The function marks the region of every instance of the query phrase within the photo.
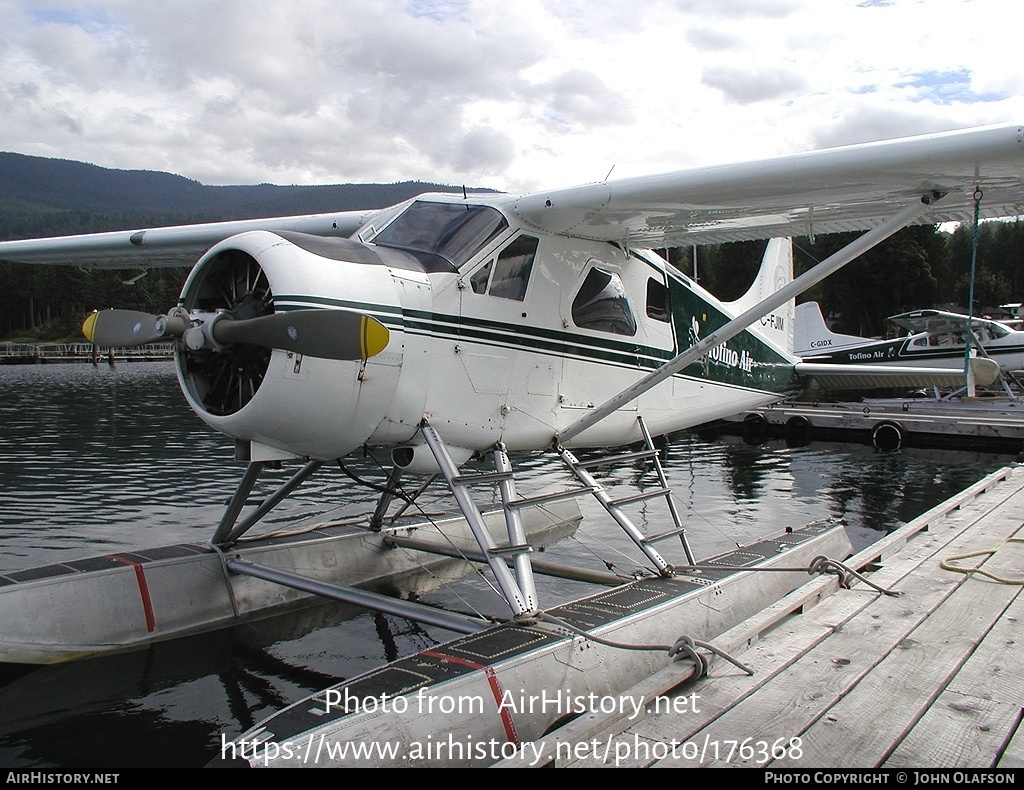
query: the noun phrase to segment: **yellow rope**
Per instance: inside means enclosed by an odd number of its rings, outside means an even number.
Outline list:
[[[947,557],[940,562],[941,566],[944,570],[966,574],[980,574],[1003,584],[1016,585],[1024,585],[1024,579],[1007,579],[980,568],[964,568],[951,564],[955,561],[980,556],[990,556],[996,554],[1002,547],[1011,542],[1024,543],[1024,539],[1018,538],[1009,538],[994,549],[979,551]]]

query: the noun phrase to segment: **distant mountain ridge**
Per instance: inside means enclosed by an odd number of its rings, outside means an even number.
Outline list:
[[[0,152],[0,226],[5,218],[20,218],[69,211],[87,212],[101,215],[154,214],[190,217],[189,221],[236,219],[386,207],[424,192],[462,192],[462,187],[410,181],[390,184],[343,184],[319,186],[282,186],[270,184],[227,186],[211,186],[168,172],[112,169],[77,161],[39,157],[10,152]]]

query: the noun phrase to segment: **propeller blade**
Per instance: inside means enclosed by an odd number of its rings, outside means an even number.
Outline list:
[[[352,312],[329,309],[313,309],[277,313],[252,319],[236,320],[225,317],[218,320],[212,326],[213,337],[219,343],[245,343],[293,352],[305,356],[342,360],[364,360],[383,351],[389,341],[389,330],[373,317]]]
[[[85,319],[82,329],[84,336],[97,346],[119,348],[139,346],[165,339],[167,335],[167,317],[129,310],[112,309],[94,312]]]

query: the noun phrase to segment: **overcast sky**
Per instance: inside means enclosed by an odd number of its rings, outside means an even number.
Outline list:
[[[0,150],[86,161],[109,167],[171,171],[209,184],[386,182],[416,180],[484,186],[515,192],[602,180],[671,170],[716,162],[739,161],[834,145],[999,122],[1024,122],[1024,71],[1019,58],[1024,6],[1019,0],[429,0],[100,0],[85,2],[0,0]]]

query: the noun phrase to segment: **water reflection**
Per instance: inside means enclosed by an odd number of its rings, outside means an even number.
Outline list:
[[[208,539],[242,471],[230,441],[210,431],[184,404],[170,363],[125,363],[113,368],[83,364],[0,368],[0,572],[115,551]],[[272,711],[323,686],[452,637],[443,631],[330,603],[207,635],[172,641],[139,652],[7,675],[0,691],[0,765],[80,767],[199,766],[215,756],[222,735],[229,739]],[[780,440],[747,446],[739,437],[708,438],[682,432],[663,443],[665,465],[693,548],[702,557],[826,516],[844,519],[855,545],[864,545],[1008,462],[1011,457],[929,450],[878,453],[869,447],[819,443],[789,448]],[[266,521],[269,530],[301,518],[318,521],[368,512],[377,495],[352,484],[337,468],[324,468]],[[628,572],[640,564],[636,550],[593,501],[582,501],[585,519],[575,537],[549,548],[544,559]],[[427,603],[500,615],[505,611],[484,576],[472,576],[425,596]],[[560,486],[568,475],[548,453],[528,453],[515,458],[525,494]],[[599,470],[599,479],[616,497],[659,485],[653,471],[639,464]],[[636,522],[651,533],[671,528],[661,501],[637,505]],[[553,603],[583,594],[591,589],[574,582],[542,580],[542,600]],[[447,504],[442,493],[426,497],[423,506],[435,512]],[[352,462],[366,476],[380,474],[371,458]],[[681,548],[659,543],[669,561],[682,562]],[[264,481],[269,488],[295,471],[287,466]]]

